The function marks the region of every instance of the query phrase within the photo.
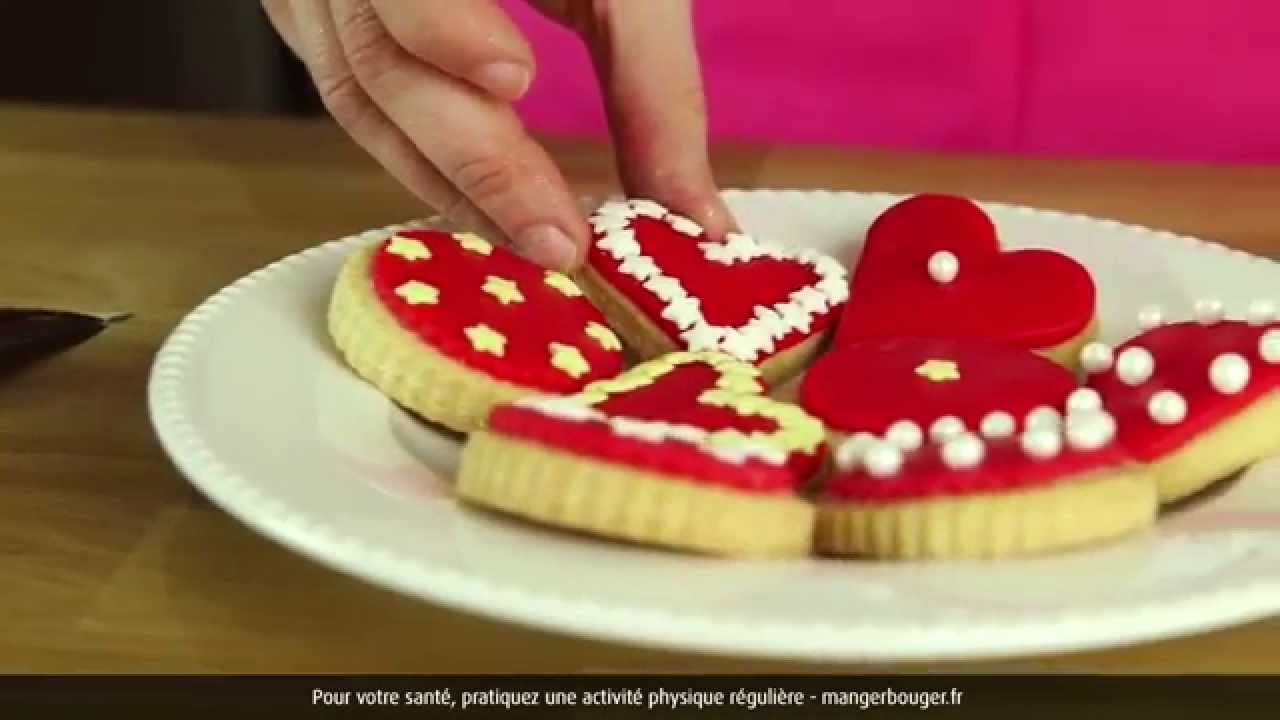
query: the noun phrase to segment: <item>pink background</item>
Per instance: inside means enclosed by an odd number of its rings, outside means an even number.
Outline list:
[[[949,150],[1001,151],[1229,162],[1280,162],[1280,4],[1271,0],[963,0],[864,1],[860,0],[694,0],[713,138]],[[507,3],[535,46],[539,62],[538,79],[520,107],[532,127],[565,134],[600,134],[605,126],[587,57],[575,39],[516,0]]]

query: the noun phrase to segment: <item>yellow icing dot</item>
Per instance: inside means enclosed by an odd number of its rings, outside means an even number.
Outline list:
[[[569,297],[578,297],[583,294],[580,288],[572,279],[565,274],[553,271],[547,271],[544,280],[545,284],[559,291],[563,294]]]
[[[561,370],[572,377],[577,378],[589,372],[590,366],[577,348],[559,343],[552,342],[549,346],[551,357],[551,365]]]
[[[916,367],[914,373],[935,383],[961,380],[959,368],[956,362],[948,360],[931,359]]]
[[[454,233],[454,237],[464,249],[486,256],[490,254],[493,248],[492,244],[483,238],[473,233],[465,232],[460,233]]]
[[[482,290],[492,296],[504,305],[523,302],[525,299],[515,282],[498,276],[487,276]]]
[[[608,394],[604,392],[591,390],[589,385],[588,388],[574,396],[581,402],[590,405],[601,403],[608,399]]]
[[[411,280],[396,288],[395,293],[403,299],[410,305],[433,305],[438,303],[440,294],[435,287],[416,280]]]
[[[616,351],[621,350],[621,344],[615,333],[609,328],[592,320],[587,324],[585,332],[589,336],[593,338],[606,350]]]
[[[734,392],[743,393],[754,393],[759,392],[763,389],[759,383],[754,377],[738,374],[721,374],[716,381],[716,387],[722,389]]]
[[[423,242],[417,239],[398,236],[393,236],[385,249],[388,254],[396,255],[410,261],[429,259],[432,254]]]
[[[726,428],[709,434],[706,438],[707,444],[714,447],[740,447],[744,445],[750,444],[748,435],[737,429],[733,428]]]
[[[485,352],[501,358],[505,352],[506,338],[489,326],[484,324],[477,324],[464,330],[474,349],[479,352]]]

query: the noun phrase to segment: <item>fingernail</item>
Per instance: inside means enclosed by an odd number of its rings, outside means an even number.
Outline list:
[[[515,239],[516,250],[524,257],[546,268],[557,270],[569,270],[575,265],[577,254],[576,244],[560,229],[552,225],[545,224],[535,226],[521,232]]]
[[[525,66],[512,62],[500,61],[484,65],[470,75],[470,81],[503,100],[516,100],[523,96],[529,87],[531,78],[529,70]]]

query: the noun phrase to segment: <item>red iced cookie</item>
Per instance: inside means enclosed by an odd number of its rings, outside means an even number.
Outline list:
[[[995,228],[984,211],[967,199],[941,195],[918,195],[898,203],[878,217],[869,230],[851,282],[851,298],[837,329],[836,345],[867,339],[911,336],[986,339],[1039,351],[1068,365],[1093,329],[1095,314],[1095,287],[1089,274],[1079,263],[1059,253],[1041,249],[1003,252]]]
[[[647,200],[607,203],[590,218],[594,232],[585,284],[625,339],[646,359],[674,350],[717,351],[761,367],[768,379],[777,380],[798,371],[813,354],[848,295],[847,274],[841,263],[814,251],[790,251],[755,241],[746,235],[729,234],[723,242],[709,239],[699,225]]]

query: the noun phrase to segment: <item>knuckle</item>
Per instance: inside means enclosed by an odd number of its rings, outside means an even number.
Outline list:
[[[509,194],[516,187],[518,179],[517,167],[510,157],[496,151],[487,151],[476,155],[458,164],[450,174],[454,183],[465,196],[481,202]]]
[[[385,74],[396,62],[396,46],[384,28],[372,6],[366,3],[359,3],[357,8],[335,20],[338,35],[341,40],[344,54],[354,73],[363,77],[375,79]]]
[[[316,74],[315,83],[319,95],[326,108],[337,118],[349,117],[362,105],[363,92],[354,76],[346,72]]]

